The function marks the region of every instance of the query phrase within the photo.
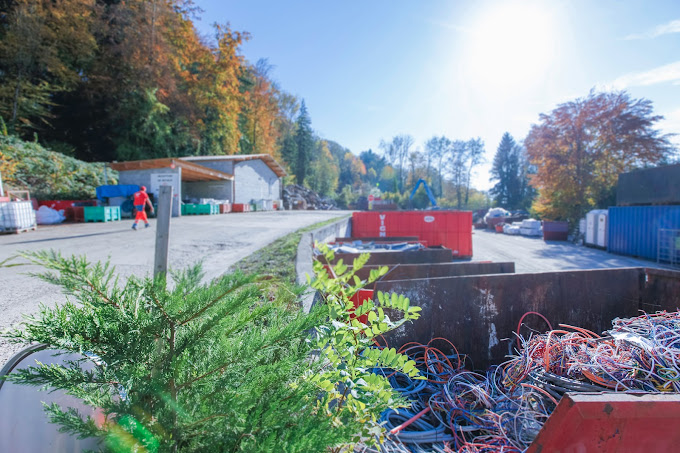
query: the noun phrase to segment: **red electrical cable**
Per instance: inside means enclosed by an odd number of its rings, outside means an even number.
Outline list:
[[[391,434],[396,434],[407,427],[411,424],[419,419],[430,411],[430,407],[429,406],[414,416],[410,419],[400,425],[396,427],[391,430],[390,431]]]
[[[517,341],[518,347],[521,348],[521,346],[519,336],[522,323],[522,322],[526,316],[531,314],[536,315],[543,319],[547,324],[549,328],[549,331],[553,329],[551,324],[546,317],[541,314],[537,312],[532,311],[528,311],[530,312],[527,312],[520,318],[516,332],[518,336]]]

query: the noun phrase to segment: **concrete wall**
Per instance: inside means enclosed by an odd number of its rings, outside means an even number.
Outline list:
[[[303,234],[299,243],[296,258],[296,266],[297,282],[300,284],[306,284],[306,274],[313,275],[313,258],[312,249],[315,242],[323,243],[331,241],[338,237],[347,237],[344,235],[351,235],[351,217],[347,217],[313,231]],[[311,299],[305,308],[309,310]]]
[[[232,192],[233,181],[230,180],[226,181],[211,181],[189,182],[182,182],[182,190],[183,200],[203,198],[213,198],[219,200],[227,200],[231,202],[233,199],[233,190]]]
[[[234,203],[247,203],[251,201],[260,199],[273,200],[279,199],[281,191],[280,180],[274,172],[262,161],[257,159],[237,163],[234,170],[235,186]]]
[[[191,161],[192,163],[229,174],[233,174],[233,169],[234,165],[233,161],[227,160],[221,159],[223,160],[197,160]]]
[[[129,184],[133,184],[146,186],[149,193],[154,195],[154,199],[157,199],[158,195],[152,185],[152,175],[166,175],[173,174],[177,181],[181,181],[181,168],[172,169],[168,168],[120,171],[119,174],[119,184],[124,185]],[[173,204],[172,215],[176,217],[181,215],[180,200],[182,199],[181,184],[173,185]]]

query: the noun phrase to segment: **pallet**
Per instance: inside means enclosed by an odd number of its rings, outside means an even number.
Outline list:
[[[24,232],[33,231],[37,230],[37,226],[36,226],[31,227],[18,229],[0,229],[0,234],[19,234]]]

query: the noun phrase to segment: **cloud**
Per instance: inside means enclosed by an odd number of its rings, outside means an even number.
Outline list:
[[[440,27],[446,29],[451,30],[462,33],[471,33],[471,29],[465,26],[461,26],[448,22],[437,19],[428,19],[426,22],[434,26]]]
[[[677,134],[670,138],[670,141],[676,146],[680,147],[680,107],[663,114],[664,118],[663,120],[659,121],[658,126],[665,133]]]
[[[632,40],[651,39],[667,34],[680,33],[680,20],[674,20],[668,23],[656,26],[653,30],[644,33],[638,34],[631,34],[624,38],[626,40]]]
[[[618,90],[622,90],[634,86],[648,86],[663,83],[667,83],[680,84],[680,61],[672,63],[646,71],[631,73],[619,77],[610,84],[605,87]]]

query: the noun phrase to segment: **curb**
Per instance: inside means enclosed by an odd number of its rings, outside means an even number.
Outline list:
[[[325,242],[336,237],[344,237],[351,236],[351,217],[345,217],[333,223],[307,233],[303,234],[297,248],[295,267],[296,269],[296,284],[307,286],[307,275],[313,275],[313,254],[312,250],[314,242]],[[308,287],[302,297],[301,304],[304,312],[308,313],[313,305],[316,297],[316,291]]]

